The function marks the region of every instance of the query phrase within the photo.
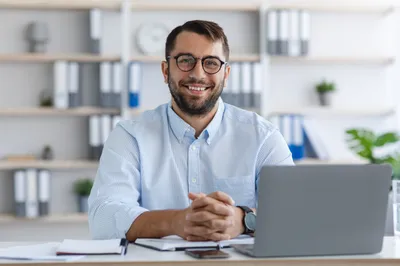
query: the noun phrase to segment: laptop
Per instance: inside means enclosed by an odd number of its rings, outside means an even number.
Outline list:
[[[388,165],[365,164],[361,165],[308,165],[286,166],[266,166],[262,168],[258,186],[258,203],[254,244],[231,245],[236,251],[254,257],[326,256],[347,255],[375,254],[381,251],[384,238],[388,199],[391,183],[392,168]]]

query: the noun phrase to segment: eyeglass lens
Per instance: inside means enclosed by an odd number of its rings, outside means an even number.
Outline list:
[[[190,55],[182,55],[177,58],[177,64],[179,68],[183,71],[189,71],[193,69],[195,67],[197,60],[196,58]],[[211,58],[205,58],[203,61],[203,68],[205,72],[212,74],[218,72],[220,69],[222,64],[221,61],[216,58],[215,58],[209,57]]]

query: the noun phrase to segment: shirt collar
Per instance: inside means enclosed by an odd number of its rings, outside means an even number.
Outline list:
[[[187,123],[183,119],[178,116],[172,108],[171,100],[168,104],[167,113],[169,121],[170,126],[175,136],[180,143],[184,137],[187,132],[193,131],[194,135],[194,129]],[[214,117],[206,128],[202,134],[205,134],[206,140],[209,145],[216,134],[222,121],[225,106],[223,100],[219,97],[218,104],[218,109]]]

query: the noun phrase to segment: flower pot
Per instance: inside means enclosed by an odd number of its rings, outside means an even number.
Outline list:
[[[83,213],[87,213],[88,211],[88,196],[78,196],[78,206],[79,212]]]
[[[332,103],[332,93],[328,92],[323,92],[325,93],[318,93],[319,97],[319,101],[321,106],[330,106]]]

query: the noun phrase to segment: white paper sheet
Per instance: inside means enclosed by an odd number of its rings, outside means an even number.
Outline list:
[[[50,243],[16,246],[5,248],[0,248],[0,260],[22,260],[43,261],[75,261],[81,259],[86,256],[57,256],[56,251],[60,243],[56,242],[48,242]]]

